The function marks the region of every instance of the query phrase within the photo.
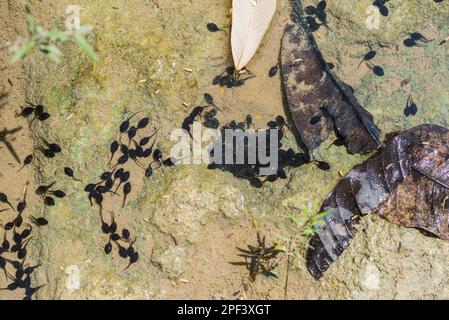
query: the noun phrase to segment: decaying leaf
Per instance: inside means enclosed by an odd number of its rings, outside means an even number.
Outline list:
[[[383,148],[362,164],[357,166],[344,178],[338,184],[322,205],[321,211],[330,210],[329,214],[325,217],[325,225],[318,228],[318,234],[311,238],[310,245],[307,254],[307,266],[311,274],[316,278],[320,278],[333,262],[348,246],[356,231],[355,226],[360,217],[370,213],[376,214],[391,222],[404,227],[417,228],[442,239],[449,241],[449,130],[435,125],[422,125],[398,134],[394,134],[389,137]]]
[[[364,153],[376,149],[381,145],[379,128],[374,124],[372,115],[358,103],[350,87],[339,80],[330,70],[318,48],[312,33],[307,24],[301,4],[298,0],[291,0],[292,8],[291,21],[287,24],[283,38],[281,52],[281,66],[283,87],[290,112],[302,141],[309,150],[317,148],[334,131],[338,137],[343,138],[348,153]]]
[[[232,29],[231,40],[232,52],[236,71],[239,71],[247,65],[256,52],[268,28],[276,10],[276,0],[233,0],[232,19]]]

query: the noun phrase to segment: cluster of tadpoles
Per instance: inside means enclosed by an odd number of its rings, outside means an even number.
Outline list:
[[[26,118],[30,117],[31,115],[35,115],[34,116],[33,120],[36,119],[40,121],[44,121],[48,119],[50,116],[50,114],[44,110],[44,106],[40,104],[35,104],[28,102],[27,101],[28,106],[25,106],[17,116],[20,116]]]
[[[214,151],[217,147],[222,149],[222,157],[217,163],[212,160],[208,167],[210,169],[220,169],[224,171],[231,172],[235,177],[248,180],[253,187],[258,188],[263,187],[263,183],[274,182],[280,179],[287,179],[286,167],[298,167],[309,162],[309,157],[301,153],[296,153],[291,149],[286,150],[281,149],[282,145],[281,141],[284,135],[283,130],[286,125],[285,120],[282,116],[278,116],[275,120],[268,123],[268,130],[259,131],[258,133],[251,128],[253,121],[251,115],[247,115],[244,122],[237,123],[233,121],[221,128],[222,134],[214,143],[214,147],[211,149],[210,154],[211,159],[214,159]],[[278,130],[278,137],[276,155],[278,158],[278,168],[274,174],[266,176],[261,176],[261,168],[269,168],[269,164],[264,164],[260,162],[259,156],[259,150],[256,150],[257,155],[255,158],[255,163],[249,163],[249,154],[250,150],[249,145],[249,141],[255,141],[250,136],[256,139],[266,139],[266,152],[267,156],[271,157],[270,150],[271,150],[270,141],[270,130]],[[226,129],[238,130],[245,134],[244,145],[244,163],[237,164],[234,160],[231,164],[226,164],[225,157],[228,147],[226,143],[225,134]],[[233,159],[237,159],[237,153],[239,151],[237,147],[233,142]],[[262,132],[266,135],[261,137],[260,132]]]
[[[45,145],[45,147],[41,146],[39,148],[42,153],[45,157],[50,159],[54,158],[57,154],[62,152],[61,148],[58,144],[54,143],[49,143],[47,140],[43,139],[42,140]],[[22,163],[22,165],[17,172],[18,173],[23,170],[26,166],[30,165],[34,160],[35,157],[34,154],[28,154],[24,159]]]
[[[316,7],[312,6],[307,6],[305,9],[305,13],[307,14],[306,19],[308,25],[312,32],[316,31],[322,26],[329,28],[327,24],[327,15],[325,11],[327,5],[326,1],[320,1],[317,5]]]
[[[204,120],[203,125],[209,128],[217,129],[219,126],[219,122],[217,118],[216,118],[218,107],[215,105],[213,97],[210,94],[206,93],[204,95],[204,99],[207,105],[203,106],[198,106],[193,109],[190,113],[183,121],[182,125],[182,129],[188,132],[192,138],[191,131],[191,127],[196,120],[200,117],[202,117],[204,111],[205,112],[204,116]],[[211,110],[205,111],[207,109]]]
[[[407,117],[416,115],[418,111],[418,108],[416,104],[413,100],[412,94],[411,96],[410,94],[407,100],[406,106],[404,110],[404,115]]]
[[[247,69],[238,71],[233,67],[227,67],[225,71],[218,75],[213,79],[213,85],[218,85],[221,87],[225,87],[230,88],[243,86],[247,80],[248,80],[256,76],[251,74],[245,78],[239,77],[244,73],[250,71],[246,70]],[[208,31],[213,33],[221,31],[226,32],[225,27],[219,27],[214,23],[209,23],[206,25]]]
[[[369,52],[365,54],[364,58],[362,60],[359,64],[358,66],[359,68],[362,63],[365,63],[370,70],[377,76],[384,76],[384,71],[382,67],[375,65],[372,63],[370,62],[376,57],[377,53],[377,52],[373,50],[370,50]]]
[[[27,185],[23,192],[23,198],[18,203],[16,207],[13,206],[5,193],[0,193],[0,204],[7,205],[7,208],[0,209],[0,213],[11,210],[15,212],[14,218],[1,226],[4,231],[0,248],[0,269],[2,269],[8,283],[5,288],[0,288],[0,290],[13,291],[20,289],[25,289],[25,300],[30,300],[33,296],[42,286],[32,287],[30,276],[39,265],[31,266],[26,263],[27,255],[27,247],[31,239],[31,234],[33,229],[32,224],[41,227],[48,224],[47,218],[41,217],[28,216],[28,222],[24,222],[24,212],[27,207],[26,194],[27,196]],[[27,101],[27,106],[23,107],[20,112],[15,115],[18,117],[29,118],[33,115],[32,121],[37,120],[42,122],[50,118],[50,114],[46,112],[42,104],[34,104]],[[60,190],[50,190],[54,183],[48,186],[41,186],[36,190],[36,194],[42,196],[45,204],[48,206],[56,205],[53,197],[61,198],[65,198],[65,193]],[[54,158],[56,154],[62,151],[59,145],[55,143],[50,143],[46,140],[42,138],[43,146],[38,147],[45,157],[50,158]],[[20,168],[17,172],[18,173],[33,162],[35,157],[33,153],[25,157]]]
[[[224,72],[223,72],[215,77],[214,78],[212,82],[213,85],[218,85],[221,87],[225,87],[230,88],[243,86],[246,82],[248,80],[256,76],[252,74],[247,70],[238,71],[233,67],[227,67]],[[246,78],[241,78],[241,75],[246,72],[250,73],[251,74],[245,77]]]
[[[112,251],[113,247],[112,243],[115,243],[118,249],[118,254],[121,258],[125,259],[129,259],[129,263],[125,270],[129,268],[133,264],[137,262],[139,258],[139,254],[133,247],[135,240],[131,240],[131,232],[127,229],[122,229],[121,234],[117,233],[117,224],[115,220],[114,214],[112,214],[110,225],[104,221],[102,215],[100,215],[102,224],[101,228],[103,233],[109,235],[109,240],[104,247],[105,254],[109,255]]]
[[[47,140],[43,139],[42,138],[43,144],[46,146],[42,147],[41,145],[40,149],[43,154],[46,158],[52,159],[53,158],[58,154],[62,152],[62,150],[60,146],[58,144],[54,143],[49,143]]]
[[[17,117],[22,116],[20,117],[28,118],[32,115],[34,115],[33,121],[35,119],[40,121],[44,121],[50,118],[50,114],[44,110],[44,106],[41,104],[35,104],[27,102],[28,105],[22,108],[21,112],[17,114]],[[57,154],[62,152],[61,147],[57,144],[48,142],[46,139],[42,138],[43,146],[38,147],[46,158],[54,158]],[[33,155],[30,155],[25,158],[22,168],[19,171],[25,166],[30,164],[33,160]]]
[[[136,125],[131,125],[131,121],[137,114],[137,112],[121,123],[119,130],[120,136],[110,144],[110,158],[108,163],[109,169],[101,174],[98,182],[87,184],[84,189],[92,206],[94,203],[99,206],[100,217],[102,225],[102,232],[109,235],[109,240],[103,250],[107,254],[111,253],[113,243],[117,246],[119,256],[123,258],[129,258],[129,266],[137,261],[139,256],[133,247],[134,241],[132,241],[130,233],[127,229],[123,229],[120,236],[117,232],[117,225],[113,215],[109,225],[105,220],[103,214],[103,205],[106,195],[110,194],[114,196],[118,195],[118,191],[121,187],[123,195],[122,207],[124,209],[128,195],[132,192],[131,173],[124,166],[132,161],[139,167],[143,169],[147,178],[150,178],[155,170],[165,166],[170,166],[174,165],[173,159],[169,158],[164,160],[162,150],[154,148],[156,140],[157,130],[146,136],[139,135],[149,125],[149,119],[145,117],[139,120]],[[77,181],[81,181],[74,176],[74,172],[72,168],[66,167],[64,171],[66,175]],[[144,166],[143,162],[150,157],[149,165]],[[124,242],[128,244],[127,249],[119,243]],[[114,158],[117,161],[112,165]]]
[[[389,10],[385,4],[390,0],[375,0],[372,5],[378,7],[380,14],[386,17],[389,15]]]
[[[433,41],[433,40],[428,39],[420,33],[418,32],[414,32],[409,34],[409,38],[405,39],[403,43],[405,46],[410,48],[413,47],[420,47]]]
[[[41,104],[35,104],[27,102],[28,105],[22,108],[22,110],[15,116],[20,117],[29,118],[32,114],[34,117],[32,120],[36,119],[40,121],[44,121],[50,118],[50,114],[44,110],[44,106]],[[54,158],[57,154],[62,152],[61,148],[58,144],[54,143],[49,143],[46,139],[42,138],[43,146],[40,146],[39,149],[46,158]],[[29,165],[34,161],[34,154],[29,154],[31,155],[27,155],[23,161],[21,168],[17,171],[20,172],[24,168]]]
[[[42,185],[37,188],[35,192],[38,196],[42,197],[43,201],[46,206],[55,206],[55,201],[54,197],[57,198],[61,199],[65,198],[66,194],[64,191],[60,190],[51,190],[52,188],[56,183],[57,182],[53,182],[48,185]]]
[[[31,239],[31,235],[33,228],[31,223],[39,227],[47,225],[48,221],[43,217],[39,217],[29,216],[30,223],[24,223],[24,212],[27,206],[26,198],[27,190],[25,186],[22,200],[20,200],[15,209],[5,193],[0,193],[0,204],[6,205],[10,208],[0,210],[0,212],[4,212],[10,209],[16,213],[14,219],[2,225],[4,232],[0,248],[0,268],[3,272],[8,283],[5,288],[0,288],[0,290],[13,291],[24,288],[25,294],[24,300],[30,300],[32,297],[42,286],[32,287],[30,276],[39,265],[31,266],[26,263],[27,257],[27,247]]]

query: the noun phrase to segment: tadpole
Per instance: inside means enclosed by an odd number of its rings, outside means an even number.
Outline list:
[[[3,203],[7,204],[8,205],[15,211],[14,207],[12,205],[9,201],[7,195],[3,193],[0,193],[0,202]]]
[[[137,128],[139,129],[142,129],[146,127],[149,123],[149,118],[147,117],[143,118],[138,122]]]
[[[35,218],[37,217],[31,216],[31,221],[35,224],[40,227],[40,226],[44,226],[48,224],[48,222],[45,218],[41,217]]]
[[[122,133],[123,133],[127,131],[129,127],[130,123],[130,120],[140,112],[135,112],[137,113],[132,114],[129,118],[122,122],[119,128],[121,134]]]
[[[365,54],[365,55],[363,59],[359,64],[358,67],[360,67],[360,65],[364,62],[372,60],[375,56],[376,56],[377,52],[373,50],[372,50]]]
[[[274,65],[276,66],[271,67],[268,74],[270,78],[273,78],[278,72],[278,65]]]
[[[123,186],[123,199],[122,208],[124,208],[128,194],[131,192],[132,188],[131,184],[132,183],[128,182]]]
[[[110,151],[111,155],[110,159],[108,163],[108,165],[110,164],[113,158],[119,147],[119,143],[117,141],[113,141],[110,146]]]
[[[208,31],[214,33],[220,31],[225,31],[225,30],[220,28],[214,23],[208,23],[207,26],[206,25]]]
[[[34,158],[33,154],[29,154],[31,155],[26,156],[26,158],[24,159],[22,167],[17,171],[17,173],[21,171],[24,167],[32,163],[32,162]]]
[[[81,180],[74,177],[74,173],[73,169],[69,167],[65,167],[64,169],[64,173],[69,177],[70,177],[74,180],[78,182],[81,182]]]

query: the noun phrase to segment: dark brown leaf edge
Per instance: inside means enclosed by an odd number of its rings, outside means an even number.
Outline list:
[[[362,164],[357,166],[344,178],[337,185],[324,202],[320,211],[330,210],[325,219],[325,224],[317,229],[318,234],[312,237],[310,241],[306,259],[309,272],[318,279],[348,246],[356,231],[356,224],[360,217],[372,213],[377,214],[390,222],[404,227],[417,228],[423,231],[428,235],[432,235],[449,241],[449,130],[439,126],[426,124],[418,126],[398,134],[391,135],[384,146],[375,154]]]
[[[310,151],[317,148],[334,131],[338,137],[343,137],[347,150],[350,154],[367,152],[378,149],[382,144],[380,140],[380,129],[373,123],[373,116],[358,103],[350,87],[340,81],[330,70],[317,46],[313,35],[309,28],[305,18],[302,6],[299,0],[291,0],[292,9],[291,20],[287,25],[284,32],[280,57],[283,89],[289,111],[302,141]]]

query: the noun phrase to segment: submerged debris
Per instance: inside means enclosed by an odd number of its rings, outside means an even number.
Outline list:
[[[350,87],[339,80],[330,70],[319,50],[307,24],[301,5],[298,1],[291,1],[293,7],[292,20],[285,28],[281,52],[281,62],[283,87],[289,109],[302,141],[310,151],[316,148],[334,132],[344,140],[348,153],[363,153],[375,150],[381,146],[380,135],[380,130],[374,123],[372,115],[358,103]],[[381,75],[384,71],[372,65],[374,73]]]
[[[356,231],[355,226],[361,217],[370,213],[376,214],[395,224],[406,227],[418,228],[449,242],[449,207],[447,199],[449,199],[449,130],[435,125],[421,125],[403,132],[391,135],[383,148],[362,164],[357,166],[344,178],[338,184],[322,205],[321,211],[331,210],[325,219],[326,224],[318,229],[318,234],[311,239],[307,255],[307,266],[311,274],[316,278],[320,278],[327,269],[348,246]]]

